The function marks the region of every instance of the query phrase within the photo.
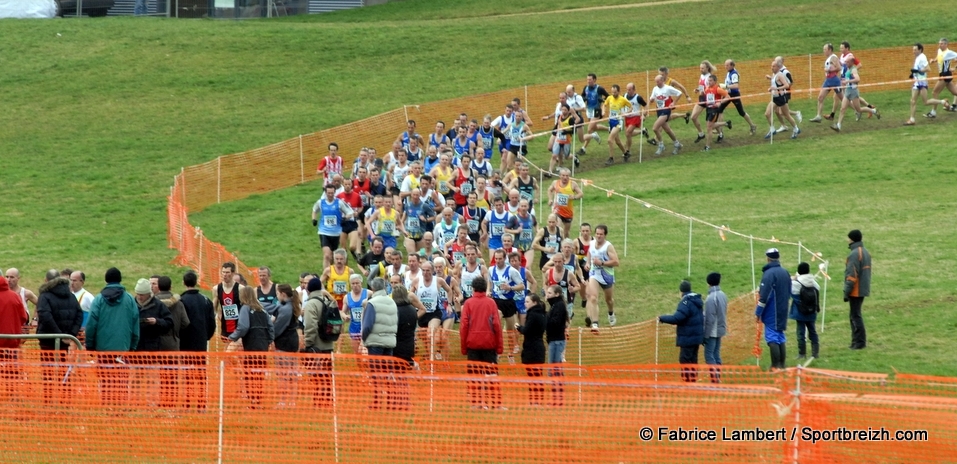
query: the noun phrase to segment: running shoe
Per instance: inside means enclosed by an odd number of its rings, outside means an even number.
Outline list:
[[[593,132],[592,135],[592,137],[595,142],[600,144],[601,143],[601,139],[599,134],[597,132]]]
[[[799,124],[802,122],[803,122],[803,116],[801,111],[797,111],[796,114],[796,119]]]
[[[730,130],[732,129],[732,122],[730,119],[726,121],[727,129]]]
[[[614,313],[610,313],[609,315],[608,313],[608,320],[609,326],[615,326],[617,321],[616,315]]]
[[[717,143],[722,143],[724,138],[723,134],[719,134],[716,140]]]
[[[796,126],[793,132],[792,131],[791,139],[796,139],[801,132],[802,131],[798,128]]]
[[[756,132],[757,125],[751,125],[750,128],[750,135],[754,135]]]
[[[924,113],[924,117],[929,118],[936,118],[936,114],[933,112],[929,112],[925,114]]]
[[[830,126],[831,129],[837,132],[841,132],[841,128],[840,125],[835,124],[835,125]]]
[[[672,153],[673,155],[677,155],[679,151],[683,146],[683,145],[678,142],[675,142],[674,145],[674,149]]]
[[[689,123],[690,119],[690,112],[686,112],[683,117],[687,125]]]
[[[773,135],[775,132],[774,128],[770,128],[768,132],[764,137],[766,139],[771,139]]]
[[[706,138],[705,134],[698,133],[697,137],[694,142],[695,143],[697,143]]]
[[[833,120],[834,116],[834,113],[830,113],[829,115],[825,116],[824,117],[825,120]]]
[[[580,166],[580,160],[577,154],[576,156],[575,154],[574,159],[574,164],[576,168]]]
[[[599,331],[599,324],[596,322],[595,322],[591,324],[591,328],[592,332],[597,334]]]
[[[862,113],[858,112],[855,112],[855,121],[860,121],[862,116]]]
[[[902,124],[905,126],[912,126],[916,124],[916,123],[913,119],[909,119]]]
[[[604,164],[606,165],[604,166],[610,166],[614,164],[614,159],[613,157],[609,157]]]
[[[706,145],[703,150],[703,151],[707,152],[711,150],[711,147]]]
[[[775,130],[775,133],[782,133],[788,131],[789,128],[785,126],[782,125]]]
[[[822,121],[822,117],[820,116],[815,116],[815,117],[809,120],[809,122],[817,123],[821,123]]]
[[[881,115],[879,111],[875,108],[874,115],[879,121],[881,119]]]
[[[664,153],[665,145],[662,143],[663,144],[659,144],[657,149],[655,153],[655,156],[659,156]]]
[[[583,156],[587,153],[586,152],[584,147],[580,147],[577,151],[576,153],[576,157],[579,156]]]
[[[630,151],[627,151],[623,153],[623,157],[624,161],[628,161],[632,155],[631,155]]]

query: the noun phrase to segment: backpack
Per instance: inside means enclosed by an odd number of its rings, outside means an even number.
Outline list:
[[[807,315],[811,315],[820,311],[818,300],[819,292],[814,286],[805,286],[801,283],[801,288],[797,302],[798,313]]]
[[[331,303],[326,299],[321,299],[316,297],[309,298],[317,300],[323,305],[319,315],[318,326],[318,335],[321,340],[325,342],[336,342],[339,338],[342,332],[343,322],[338,305],[333,302]]]

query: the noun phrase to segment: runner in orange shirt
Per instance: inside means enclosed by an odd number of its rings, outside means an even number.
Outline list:
[[[718,86],[716,77],[713,73],[707,76],[707,85],[703,92],[706,109],[707,130],[706,135],[707,141],[703,151],[710,151],[711,148],[712,136],[714,129],[725,126],[730,130],[732,126],[731,121],[720,121],[722,114],[722,103],[730,100],[728,92]]]

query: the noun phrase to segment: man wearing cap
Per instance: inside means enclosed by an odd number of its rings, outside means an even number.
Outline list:
[[[720,288],[721,273],[713,272],[706,277],[709,288],[704,311],[704,338],[705,360],[707,364],[714,366],[722,364],[720,351],[721,347],[721,338],[727,334],[727,306],[728,302],[726,294]],[[720,372],[718,368],[711,367],[711,383],[720,383]]]
[[[866,333],[861,311],[864,298],[869,296],[869,292],[871,277],[871,255],[862,244],[862,232],[856,229],[849,232],[848,237],[849,247],[851,251],[846,260],[844,291],[844,301],[849,302],[850,308],[851,344],[849,348],[853,350],[858,350],[866,347]]]
[[[791,298],[791,280],[789,272],[779,263],[780,255],[778,248],[771,248],[766,251],[767,263],[762,269],[763,273],[759,293],[759,299],[755,312],[758,321],[763,322],[765,327],[765,337],[771,356],[771,369],[784,369],[786,362],[786,339],[785,335],[789,306]]]
[[[697,364],[699,347],[704,341],[703,303],[700,295],[692,292],[691,283],[684,279],[679,286],[681,298],[673,315],[660,315],[659,322],[676,325],[676,346],[680,347],[679,358],[679,364]],[[687,382],[697,382],[697,370],[693,368],[683,368],[681,374],[683,380]]]
[[[140,336],[136,351],[163,351],[162,337],[173,328],[173,317],[167,306],[153,296],[151,282],[147,279],[139,279],[135,287],[135,298],[139,314]]]

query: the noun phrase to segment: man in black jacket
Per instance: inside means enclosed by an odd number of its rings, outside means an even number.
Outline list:
[[[70,291],[70,281],[61,277],[55,276],[40,287],[37,308],[38,325],[37,334],[66,334],[76,337],[81,327],[83,318],[83,312],[77,300]],[[55,403],[64,401],[69,390],[65,388],[60,380],[64,378],[65,374],[66,351],[70,345],[69,340],[61,340],[59,351],[54,351],[56,347],[56,341],[52,339],[41,339],[39,343],[41,348],[41,361],[44,365],[43,372],[43,385],[45,400]]]
[[[183,360],[189,367],[186,372],[186,402],[188,408],[195,402],[198,408],[205,408],[206,402],[206,372],[208,341],[215,335],[216,325],[216,315],[212,301],[196,289],[198,278],[197,273],[188,270],[183,277],[183,283],[186,288],[180,298],[190,322],[188,326],[182,327],[179,334],[180,344],[180,351],[198,353],[184,355]]]
[[[547,317],[545,338],[548,345],[548,364],[563,364],[566,344],[566,331],[570,320],[568,311],[561,287],[557,284],[545,288],[545,297],[550,306]],[[552,387],[552,406],[562,406],[564,389],[562,384],[556,380]],[[563,373],[561,367],[553,367],[550,371],[551,377],[561,377]]]

